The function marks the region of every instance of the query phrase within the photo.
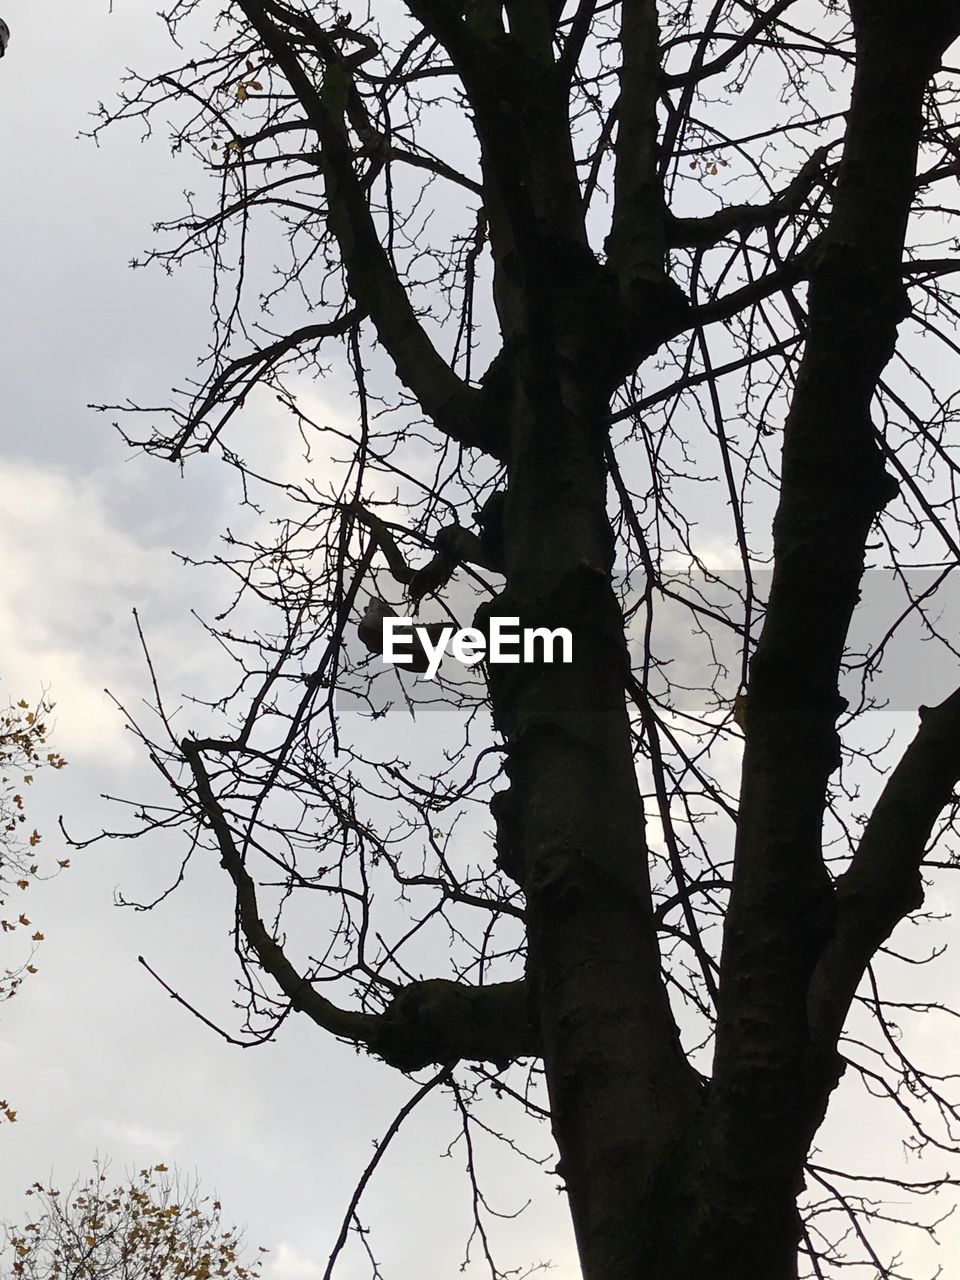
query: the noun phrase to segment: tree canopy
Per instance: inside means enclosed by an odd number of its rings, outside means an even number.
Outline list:
[[[246,1257],[240,1230],[223,1226],[221,1201],[202,1194],[198,1182],[160,1162],[129,1174],[120,1182],[110,1186],[107,1162],[96,1158],[91,1174],[62,1191],[50,1183],[35,1182],[24,1192],[29,1200],[25,1221],[5,1227],[10,1261],[3,1274],[23,1280],[214,1280],[258,1280],[262,1259],[258,1256]]]
[[[44,700],[34,707],[22,699],[0,711],[0,912],[0,931],[3,935],[29,933],[30,945],[26,955],[0,969],[0,1003],[16,994],[25,978],[37,971],[32,961],[43,935],[23,909],[11,911],[9,899],[13,895],[19,909],[25,905],[22,896],[42,873],[37,851],[42,838],[36,827],[24,834],[28,825],[27,808],[24,793],[40,768],[64,768],[67,761],[57,752],[49,749],[48,736],[52,704]],[[7,1102],[0,1102],[0,1115],[12,1121],[16,1115]],[[69,859],[59,859],[59,869],[69,866]]]
[[[269,1039],[293,1013],[419,1078],[412,1104],[434,1087],[452,1091],[469,1140],[483,1094],[551,1126],[586,1280],[727,1280],[903,1274],[883,1243],[884,1194],[947,1188],[959,1117],[947,1082],[910,1056],[897,1028],[920,1011],[945,1016],[916,968],[906,997],[896,957],[916,964],[926,943],[890,945],[898,925],[925,921],[924,891],[954,865],[955,788],[960,777],[960,688],[933,684],[913,740],[886,744],[876,673],[918,659],[895,648],[912,623],[955,670],[951,628],[940,621],[960,556],[955,447],[957,90],[960,13],[946,0],[636,0],[410,1],[382,10],[294,0],[172,0],[165,17],[183,59],[175,71],[132,78],[100,121],[170,122],[173,142],[211,175],[142,261],[171,268],[201,258],[211,272],[213,333],[198,376],[163,410],[127,405],[120,426],[131,443],[180,464],[213,452],[238,472],[245,506],[270,513],[252,532],[227,532],[218,561],[234,592],[205,627],[232,667],[221,694],[174,714],[144,636],[156,716],[134,722],[169,791],[141,808],[144,832],[182,832],[186,859],[216,858],[233,901],[248,1040]],[[570,630],[573,661],[443,666],[435,683],[379,660],[383,618],[412,608],[423,623]],[[907,1177],[836,1166],[811,1148],[841,1078],[886,1099],[912,1150],[936,1153],[936,1173]],[[865,642],[855,630],[870,571],[885,585]],[[486,1250],[485,1206],[474,1182],[478,1232]]]

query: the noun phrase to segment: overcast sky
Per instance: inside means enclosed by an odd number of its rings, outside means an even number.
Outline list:
[[[234,481],[212,462],[194,461],[183,478],[174,467],[134,456],[87,403],[135,398],[154,403],[189,373],[207,335],[207,282],[203,271],[131,272],[126,264],[151,242],[151,224],[181,210],[180,192],[197,179],[187,162],[172,163],[161,140],[142,145],[134,129],[115,130],[99,146],[78,138],[98,100],[109,100],[125,65],[159,70],[170,56],[163,27],[140,0],[76,0],[1,0],[12,41],[0,68],[0,682],[0,695],[35,697],[46,687],[57,704],[55,745],[70,759],[68,770],[35,783],[31,815],[43,831],[47,856],[61,854],[56,815],[79,837],[117,820],[99,794],[139,795],[153,782],[103,689],[134,705],[146,689],[130,609],[139,608],[170,689],[194,688],[211,663],[187,612],[218,586],[182,570],[170,549],[198,554],[211,545],[234,509]],[[102,845],[72,857],[72,867],[57,884],[29,890],[29,913],[46,936],[37,961],[40,972],[0,1014],[0,1092],[18,1112],[17,1123],[0,1128],[0,1217],[19,1217],[23,1187],[52,1173],[60,1185],[85,1172],[95,1151],[110,1158],[117,1172],[161,1159],[197,1173],[255,1244],[268,1245],[273,1280],[319,1276],[353,1185],[379,1136],[414,1085],[295,1021],[267,1048],[246,1051],[224,1044],[170,1001],[136,962],[138,952],[209,1015],[229,1023],[234,965],[230,942],[231,906],[216,868],[200,873],[170,909],[144,916],[112,906],[115,887],[135,896],[163,885],[168,867],[155,846]],[[439,1100],[413,1121],[373,1183],[363,1218],[377,1228],[387,1276],[455,1275],[470,1210],[466,1187],[449,1172],[463,1157],[440,1158],[458,1129],[448,1103]],[[532,1189],[541,1191],[528,1214],[504,1231],[511,1266],[552,1259],[557,1280],[578,1276],[563,1203],[546,1171],[517,1186],[499,1157],[490,1153],[494,1206],[512,1212]],[[835,1123],[850,1148],[871,1159],[859,1114],[842,1109]],[[367,1270],[348,1259],[337,1273],[344,1280],[361,1280]],[[946,1062],[954,1046],[938,1032],[930,1048]]]

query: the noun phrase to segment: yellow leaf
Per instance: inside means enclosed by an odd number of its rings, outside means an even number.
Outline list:
[[[235,94],[237,102],[243,103],[249,95],[246,85],[241,83],[237,86]]]

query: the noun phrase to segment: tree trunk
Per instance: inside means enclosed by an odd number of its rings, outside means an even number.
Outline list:
[[[494,709],[507,741],[510,789],[498,812],[508,813],[513,862],[527,900],[528,974],[532,1014],[540,1028],[556,1138],[587,1280],[638,1274],[638,1258],[669,1256],[676,1212],[664,1213],[662,1173],[676,1166],[699,1105],[700,1080],[685,1061],[662,979],[652,912],[642,803],[636,777],[625,695],[628,666],[621,611],[611,583],[612,539],[606,509],[604,453],[606,394],[583,377],[555,376],[558,361],[540,359],[518,359],[510,412],[510,451],[504,535],[509,587],[489,612],[519,617],[521,626],[569,627],[573,637],[573,663],[490,667]]]

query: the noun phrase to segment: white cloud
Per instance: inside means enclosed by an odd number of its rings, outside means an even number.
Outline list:
[[[292,1244],[282,1240],[271,1252],[270,1260],[262,1271],[266,1280],[305,1280],[322,1276],[326,1262],[302,1253]]]
[[[117,1144],[148,1150],[159,1155],[168,1155],[182,1142],[181,1134],[153,1129],[147,1126],[103,1120],[98,1127],[105,1136]]]
[[[2,682],[5,695],[34,700],[45,688],[56,705],[56,747],[72,760],[93,759],[126,765],[138,752],[104,689],[139,700],[148,685],[131,612],[138,605],[163,643],[163,632],[182,628],[187,609],[176,599],[195,585],[162,544],[146,545],[124,527],[111,509],[111,490],[117,482],[113,467],[68,479],[62,472],[28,463],[0,459],[0,482],[5,496],[0,512],[0,559],[5,567],[0,586],[0,652],[3,656]],[[197,659],[186,646],[185,659],[193,665]]]

